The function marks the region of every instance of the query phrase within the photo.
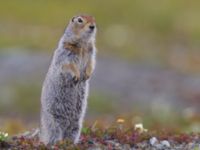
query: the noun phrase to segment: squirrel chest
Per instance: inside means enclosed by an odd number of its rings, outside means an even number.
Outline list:
[[[77,58],[76,60],[79,62],[77,62],[79,65],[79,69],[81,70],[85,69],[86,64],[87,66],[88,61],[92,54],[93,50],[92,46],[90,45],[81,45],[68,43],[64,43],[64,48],[67,50]]]

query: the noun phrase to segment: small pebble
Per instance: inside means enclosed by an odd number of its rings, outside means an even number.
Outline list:
[[[164,140],[160,142],[163,146],[170,147],[170,143],[166,140]]]
[[[94,144],[94,143],[91,139],[90,141],[89,139],[88,144]]]
[[[189,150],[190,149],[194,149],[195,144],[191,142],[187,144]]]
[[[111,146],[119,147],[120,145],[121,144],[111,140],[108,140],[107,143],[113,145]]]
[[[153,146],[158,143],[158,141],[156,137],[152,137],[150,140],[150,144]]]
[[[156,149],[160,150],[161,148],[162,150],[164,146],[161,144],[155,144],[154,148],[155,146],[156,148]]]

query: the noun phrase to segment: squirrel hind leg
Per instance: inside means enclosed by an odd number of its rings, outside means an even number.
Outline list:
[[[70,129],[68,128],[63,130],[62,137],[62,139],[64,139],[67,140],[65,139],[71,140],[74,144],[78,143],[78,142],[80,135],[80,128],[77,126],[72,126],[74,127]]]
[[[43,143],[44,142],[45,145],[50,145],[54,144],[58,141],[61,140],[61,133],[58,129],[54,128],[52,128],[46,124],[48,126],[45,126],[49,128],[48,129],[46,128],[42,130],[44,131],[40,133],[40,139]]]

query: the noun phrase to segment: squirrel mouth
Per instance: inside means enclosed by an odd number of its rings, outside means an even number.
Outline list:
[[[89,28],[88,33],[92,34],[93,32],[94,34],[95,29],[93,28]]]
[[[94,31],[95,30],[89,30],[88,33],[92,34]]]

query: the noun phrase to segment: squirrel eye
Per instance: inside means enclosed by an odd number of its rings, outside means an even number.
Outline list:
[[[78,22],[81,23],[84,21],[80,18],[78,18]]]

